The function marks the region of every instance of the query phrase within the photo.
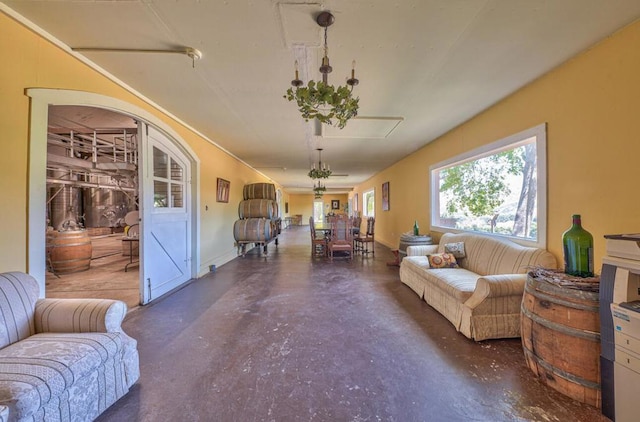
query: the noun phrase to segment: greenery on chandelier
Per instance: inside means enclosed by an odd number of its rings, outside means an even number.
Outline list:
[[[315,179],[328,178],[332,173],[331,169],[323,168],[319,169],[313,168],[308,172],[308,177]]]
[[[306,87],[289,88],[286,93],[285,98],[290,101],[296,101],[300,112],[305,121],[317,119],[322,123],[333,125],[333,121],[336,120],[338,128],[343,129],[346,125],[348,120],[356,116],[359,108],[359,98],[352,96],[351,88],[347,85],[335,87],[320,81],[318,82],[311,80]]]
[[[319,186],[315,186],[313,190],[315,195],[316,200],[317,199],[321,198],[323,194],[326,190],[326,187],[322,185],[317,185]]]

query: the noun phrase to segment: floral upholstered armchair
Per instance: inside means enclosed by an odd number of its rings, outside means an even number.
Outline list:
[[[136,341],[122,331],[121,324],[126,314],[126,305],[122,301],[97,299],[38,299],[39,291],[38,282],[29,275],[18,272],[0,273],[0,396],[0,421],[26,421],[93,420],[129,390],[139,377],[139,360]]]

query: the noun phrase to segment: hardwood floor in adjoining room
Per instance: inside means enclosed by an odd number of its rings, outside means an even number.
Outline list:
[[[92,250],[91,262],[88,270],[77,272],[57,275],[47,270],[46,275],[46,297],[55,298],[87,298],[116,299],[124,301],[131,310],[140,304],[140,289],[138,256],[134,254],[133,259],[123,254],[122,233],[103,236],[96,236],[91,238]],[[124,271],[128,263],[128,271]]]
[[[103,414],[98,421],[509,421],[605,421],[599,410],[570,399],[538,382],[525,364],[520,339],[494,340],[476,343],[457,333],[452,325],[399,281],[398,268],[385,265],[394,258],[390,250],[376,243],[376,257],[356,255],[354,261],[312,258],[308,226],[287,228],[279,238],[279,246],[270,243],[266,260],[254,250],[153,304],[131,310],[122,328],[139,342],[141,378],[131,391]]]

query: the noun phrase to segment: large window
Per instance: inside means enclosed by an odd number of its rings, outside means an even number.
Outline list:
[[[374,189],[368,190],[370,191],[363,192],[363,217],[375,217],[375,200]]]
[[[543,124],[430,167],[431,178],[432,228],[441,231],[466,231],[479,232],[512,238],[520,243],[533,246],[546,247],[546,125]]]

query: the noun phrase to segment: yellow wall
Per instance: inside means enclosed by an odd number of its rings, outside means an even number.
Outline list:
[[[345,214],[345,206],[348,202],[348,194],[325,194],[322,198],[324,210],[324,214],[326,215],[332,212],[336,214]],[[339,201],[339,209],[336,210],[332,209],[332,201],[335,200]]]
[[[309,217],[313,215],[313,208],[314,194],[289,194],[289,211],[291,216],[298,215],[302,215],[301,224],[308,224]]]
[[[200,159],[201,171],[200,198],[201,272],[211,264],[219,265],[229,260],[235,253],[233,234],[233,224],[238,217],[238,204],[242,197],[243,186],[248,183],[269,181],[258,173],[222,151],[209,142],[63,51],[0,12],[0,56],[3,64],[0,68],[0,120],[2,153],[0,157],[0,206],[2,213],[0,225],[0,271],[28,271],[28,248],[44,248],[44,245],[28,245],[28,159],[29,99],[25,94],[25,89],[35,87],[85,91],[104,95],[128,102],[149,112],[167,124],[182,137]],[[216,203],[215,198],[217,176],[229,180],[231,184],[229,203]]]
[[[289,197],[289,215],[302,214],[302,224],[308,224],[310,218],[313,214],[313,205],[315,198],[313,194],[291,194]],[[332,211],[331,206],[331,201],[336,200],[340,201],[340,210],[333,210],[334,213],[344,213],[344,207],[348,200],[348,194],[325,194],[322,198],[325,215]]]
[[[376,239],[393,248],[397,248],[400,234],[411,229],[414,219],[418,220],[422,232],[428,231],[430,221],[429,166],[451,157],[547,121],[548,187],[548,249],[562,262],[561,236],[570,225],[572,214],[581,214],[583,225],[594,237],[596,272],[600,270],[602,257],[605,253],[604,234],[640,232],[640,192],[638,170],[640,149],[640,22],[636,22],[572,59],[503,100],[357,187],[359,194],[371,187],[376,187]],[[382,212],[379,193],[381,183],[390,181],[391,211]]]

